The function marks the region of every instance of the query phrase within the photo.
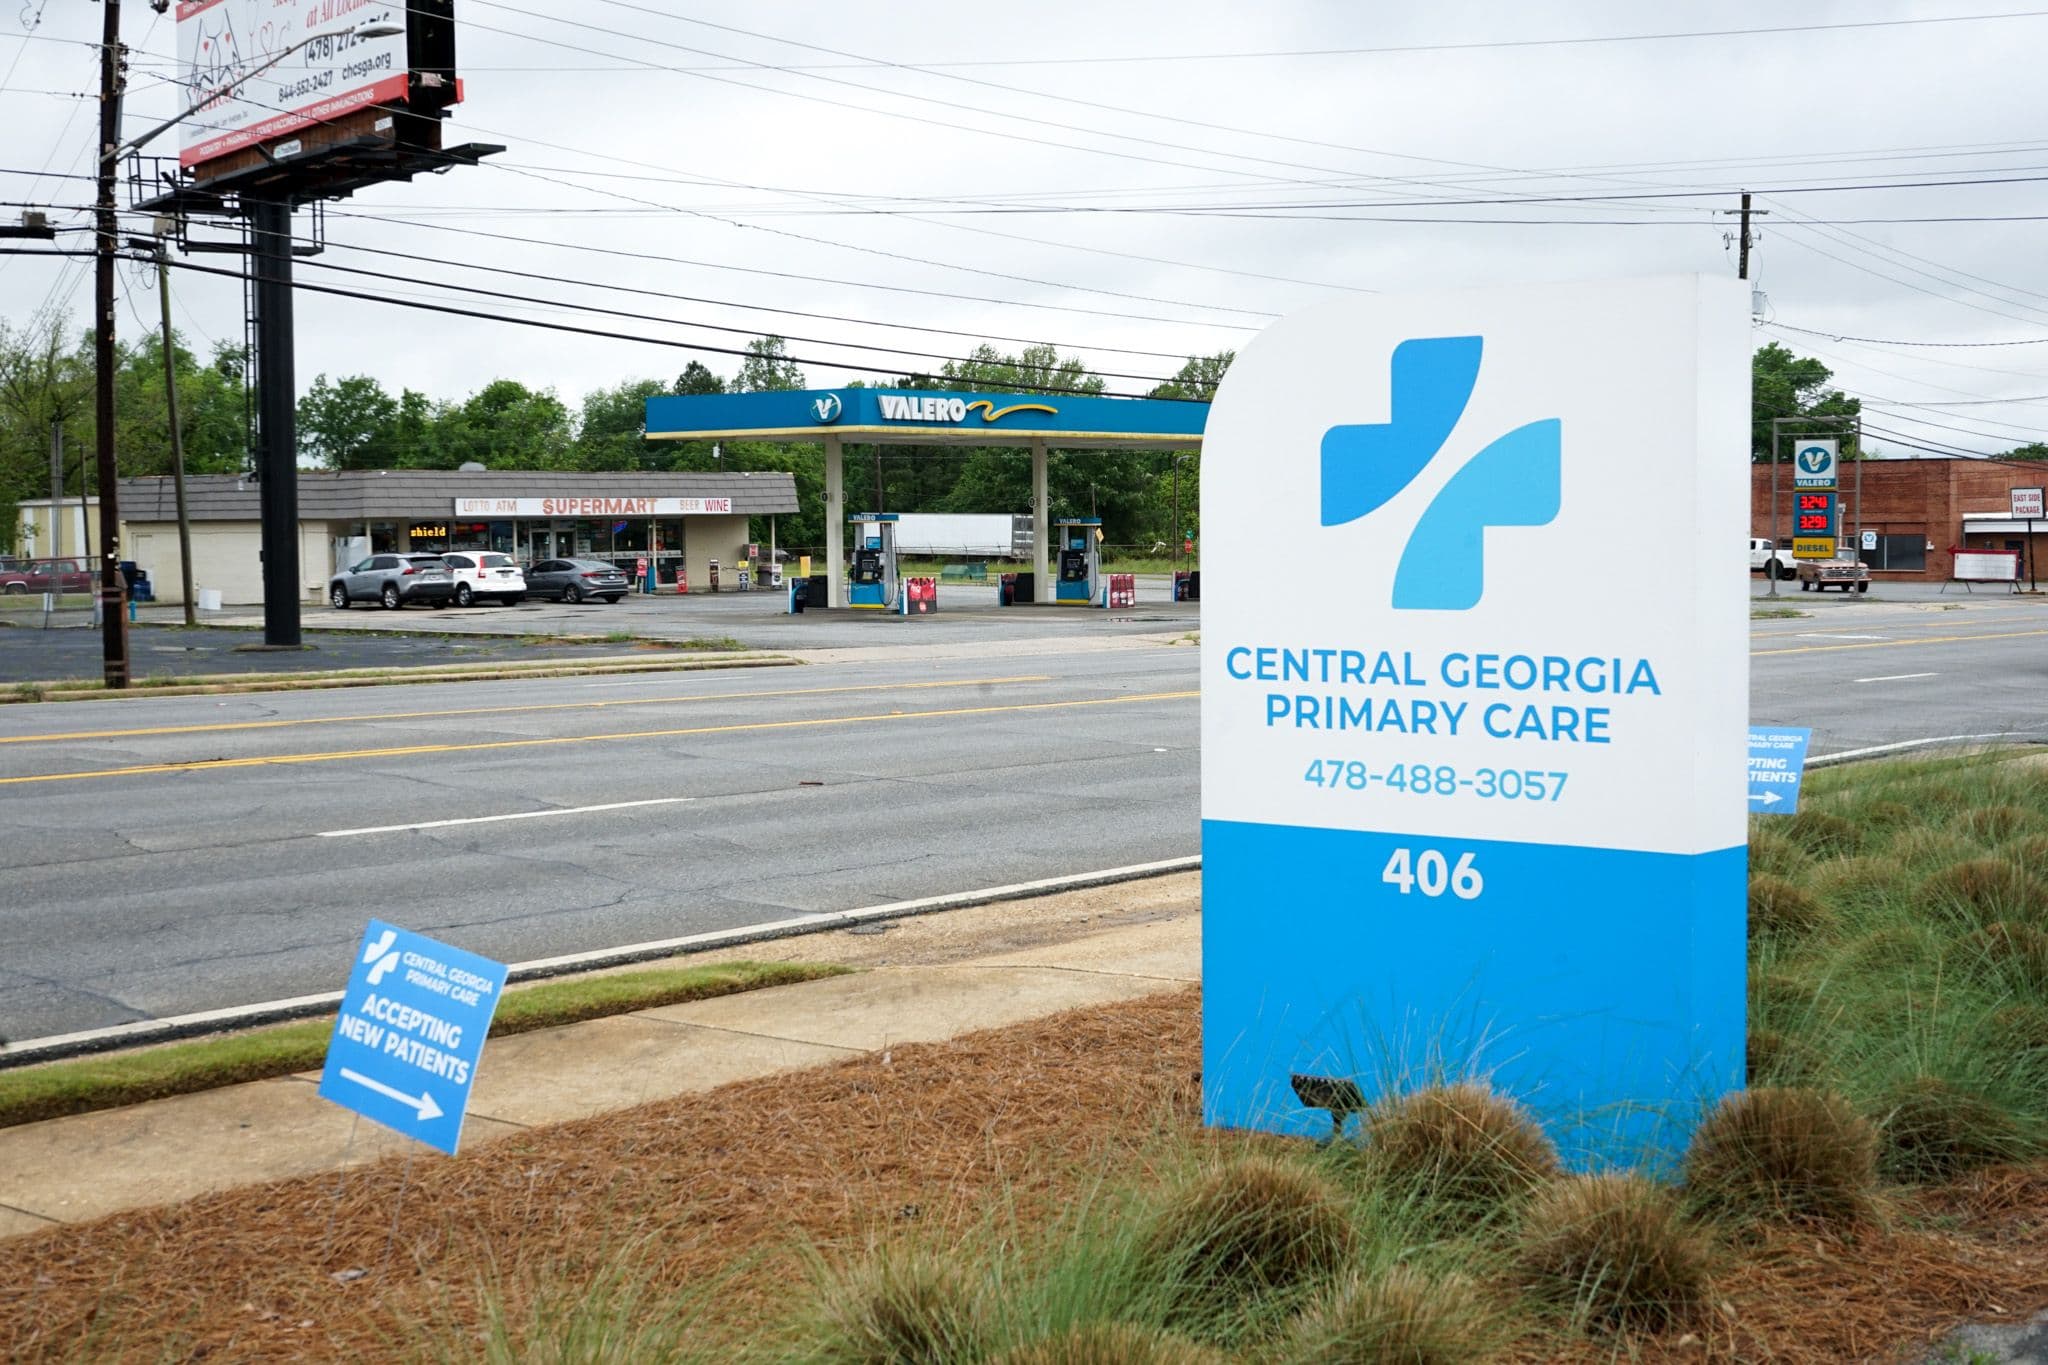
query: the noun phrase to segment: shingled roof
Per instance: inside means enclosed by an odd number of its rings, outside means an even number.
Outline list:
[[[785,472],[637,472],[392,470],[388,471],[301,471],[298,478],[299,515],[304,521],[341,521],[450,516],[457,497],[637,497],[732,498],[734,515],[792,514],[799,510],[793,475]],[[254,521],[260,519],[258,483],[241,476],[211,475],[187,477],[187,501],[193,521]],[[119,502],[123,519],[132,523],[175,520],[175,492],[170,477],[122,479]]]

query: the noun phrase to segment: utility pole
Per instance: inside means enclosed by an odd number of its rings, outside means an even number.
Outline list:
[[[1741,194],[1739,210],[1720,210],[1722,214],[1739,213],[1739,231],[1735,239],[1738,250],[1738,278],[1746,281],[1750,278],[1749,265],[1750,253],[1757,238],[1752,232],[1752,217],[1768,216],[1768,210],[1752,210],[1752,194],[1746,191]]]
[[[125,58],[120,42],[120,0],[100,0],[104,6],[97,170],[95,257],[95,431],[100,500],[100,581],[98,597],[103,639],[103,681],[109,689],[125,689],[130,683],[129,637],[124,606],[125,586],[119,567],[120,548],[115,418],[115,253],[117,244],[116,177]]]
[[[48,554],[53,557],[63,554],[61,527],[64,491],[63,454],[63,427],[61,418],[53,418],[50,425],[50,520],[51,542]]]
[[[162,322],[162,342],[179,545],[184,623],[188,628],[196,626],[195,590],[193,586],[190,536],[181,427],[178,403],[169,292],[169,278],[166,248],[159,246],[157,263]]]

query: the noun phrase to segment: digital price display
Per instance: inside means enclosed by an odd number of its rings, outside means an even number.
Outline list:
[[[1834,537],[1837,524],[1837,494],[1830,492],[1801,492],[1796,495],[1794,513],[1794,536],[1799,537]]]

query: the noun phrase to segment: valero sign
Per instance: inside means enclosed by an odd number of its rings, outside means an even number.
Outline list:
[[[1744,1081],[1746,594],[1718,548],[1743,542],[1748,468],[1724,458],[1748,433],[1748,300],[1737,281],[1677,278],[1346,302],[1284,319],[1255,339],[1233,364],[1209,415],[1202,489],[1207,578],[1202,653],[1205,1118],[1212,1124],[1325,1135],[1334,1109],[1447,1078],[1482,1078],[1527,1104],[1574,1163],[1671,1157],[1705,1109]],[[1648,477],[1680,534],[1665,545],[1677,594],[1587,607],[1584,546],[1606,540],[1615,493]],[[1276,542],[1341,568],[1343,594],[1274,592],[1268,560]],[[1644,466],[1643,431],[1670,431]]]

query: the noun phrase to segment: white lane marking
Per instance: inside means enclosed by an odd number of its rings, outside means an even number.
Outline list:
[[[695,799],[687,797],[672,797],[609,803],[572,808],[557,808],[493,815],[318,832],[318,837],[349,837],[548,817],[573,815],[688,802]]]
[[[1797,638],[1821,639],[1828,640],[1873,641],[1886,639],[1887,637],[1879,635],[1802,632]]]
[[[507,980],[517,981],[682,953],[704,951],[812,930],[970,907],[1200,869],[1200,854],[1158,861],[873,906],[842,912],[812,912],[791,918],[673,938],[511,964]],[[327,992],[133,1022],[67,1034],[0,1042],[0,1059],[72,1055],[169,1038],[198,1035],[319,1012],[342,1001],[342,991]]]
[[[1940,676],[1939,672],[1922,672],[1900,675],[1887,675],[1854,679],[1855,683],[1870,683],[1928,678]]]

